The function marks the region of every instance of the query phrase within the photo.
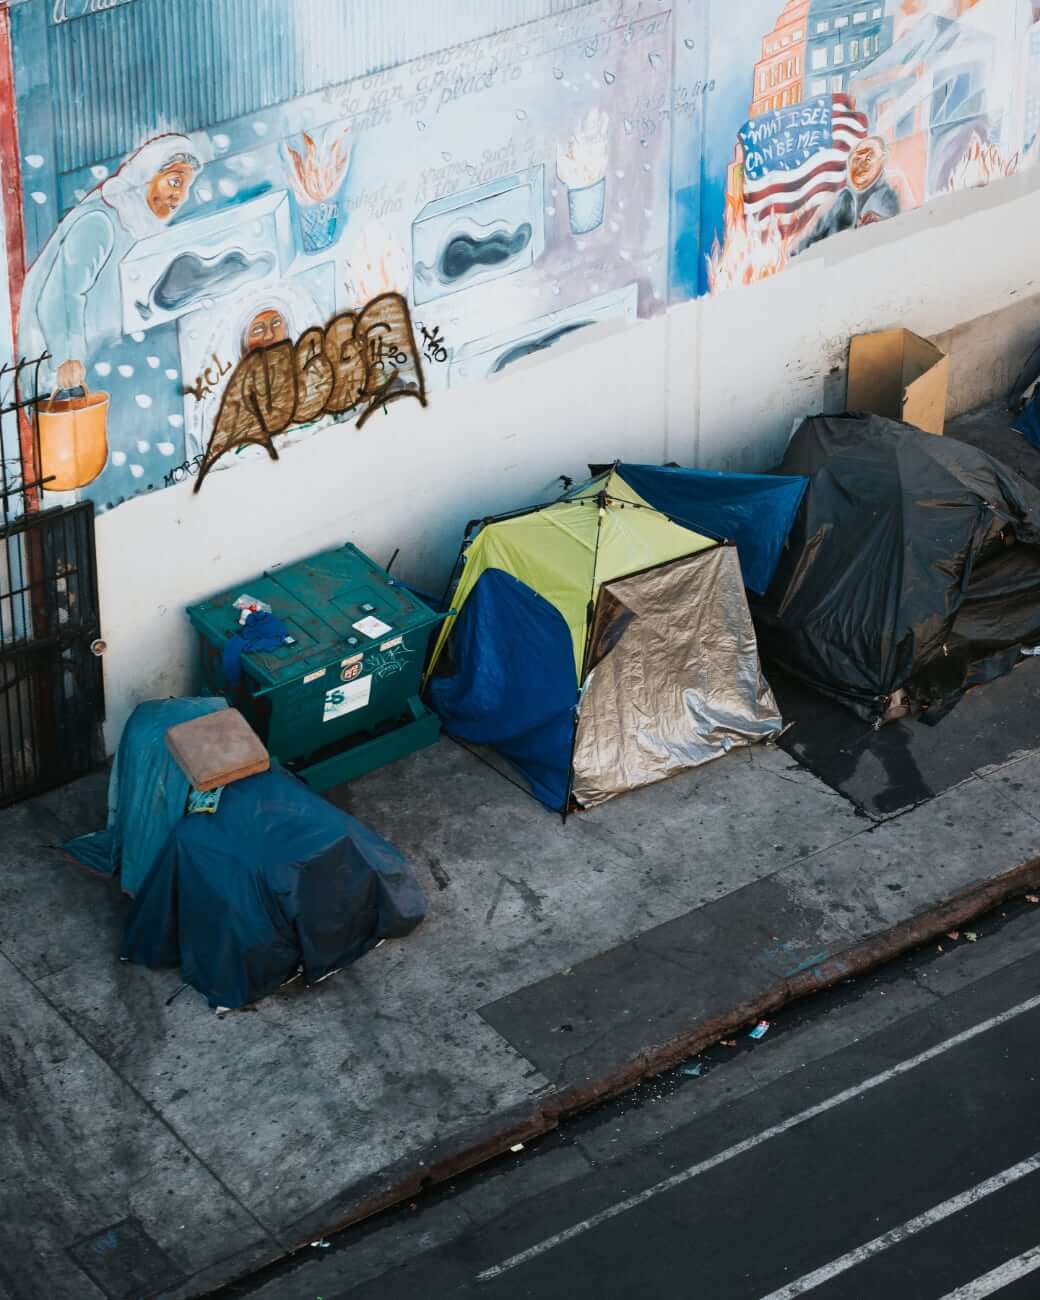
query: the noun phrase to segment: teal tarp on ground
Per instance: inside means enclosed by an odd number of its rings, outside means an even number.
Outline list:
[[[66,851],[90,869],[105,875],[119,874],[123,891],[135,895],[159,856],[173,828],[183,815],[190,784],[170,754],[164,735],[170,727],[229,707],[223,698],[190,698],[146,701],[137,706],[124,728],[109,782],[107,826],[104,830],[82,836],[65,845]]]
[[[202,992],[213,1006],[237,1008],[270,994],[299,972],[310,985],[364,955],[382,939],[403,937],[421,923],[427,900],[408,862],[395,847],[278,767],[224,787],[216,813],[187,814],[179,819],[129,911],[121,956],[125,960],[154,967],[180,965],[184,981]]]

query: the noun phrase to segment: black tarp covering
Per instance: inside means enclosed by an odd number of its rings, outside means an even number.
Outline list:
[[[226,786],[215,814],[187,814],[178,822],[135,899],[127,919],[121,958],[154,967],[181,965],[184,980],[204,994],[212,1006],[241,1007],[271,993],[300,970],[309,985],[359,958],[384,938],[402,937],[417,926],[425,914],[426,900],[409,864],[392,845],[282,770],[276,769]]]
[[[760,644],[767,659],[873,721],[886,717],[896,692],[905,691],[911,709],[931,708],[929,718],[937,718],[967,687],[1005,672],[1017,661],[1020,646],[1040,642],[1040,492],[1005,465],[971,446],[873,415],[849,414],[808,418],[796,432],[777,474],[808,474],[811,482],[767,597],[752,603]]]

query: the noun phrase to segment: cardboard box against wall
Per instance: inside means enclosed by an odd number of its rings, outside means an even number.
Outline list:
[[[852,337],[848,377],[847,407],[851,411],[863,411],[903,421],[927,432],[941,435],[944,429],[950,358],[930,342],[905,329],[896,329]]]

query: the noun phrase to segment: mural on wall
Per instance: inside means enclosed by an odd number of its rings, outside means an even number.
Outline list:
[[[60,485],[106,510],[142,492],[206,477],[252,458],[278,458],[287,446],[336,424],[332,437],[358,436],[374,413],[407,396],[423,406],[442,390],[504,374],[614,323],[650,316],[685,298],[763,280],[831,237],[891,219],[944,193],[991,182],[1035,164],[1040,150],[1040,0],[676,0],[588,0],[507,30],[451,47],[451,30],[435,34],[449,48],[340,84],[325,70],[342,66],[338,35],[292,0],[211,0],[202,15],[190,0],[26,0],[11,11],[26,261],[17,331],[23,355],[51,354],[45,379],[54,390],[53,437],[79,440]],[[185,86],[177,59],[148,61],[143,52],[177,50],[198,21],[210,24]],[[125,60],[126,94],[75,71],[102,58]],[[248,38],[233,15],[249,10]]]
[[[87,390],[107,393],[107,458],[78,491],[103,511],[140,492],[192,478],[197,491],[209,475],[254,456],[275,458],[295,441],[335,422],[361,429],[373,413],[409,396],[425,406],[428,392],[501,372],[600,322],[653,314],[667,306],[671,138],[666,119],[639,128],[639,103],[667,103],[672,89],[671,16],[667,9],[629,20],[617,3],[604,0],[579,10],[197,130],[160,132],[117,159],[97,158],[49,177],[60,215],[50,231],[40,224],[50,198],[42,183],[61,144],[23,134],[22,149],[40,165],[22,167],[38,250],[26,277],[19,326],[23,352],[49,351],[52,385],[62,362],[82,362]],[[61,36],[100,22],[98,14],[58,28]],[[27,63],[33,49],[25,42],[15,48],[16,62]],[[125,5],[118,16],[127,20],[144,7]],[[36,35],[53,42],[54,24]],[[62,402],[82,391],[60,389]]]
[[[711,225],[705,232],[706,288],[716,292],[772,276],[810,248],[836,234],[887,220],[937,197],[1009,176],[1037,161],[1040,112],[1040,4],[1033,0],[771,0],[755,0],[741,9],[742,35],[755,26],[756,58],[747,59],[740,79],[732,57],[727,61],[727,86],[740,85],[743,98],[731,90],[711,122],[712,149],[705,161]],[[731,133],[721,125],[723,115],[730,115]],[[730,150],[723,169],[722,149]]]

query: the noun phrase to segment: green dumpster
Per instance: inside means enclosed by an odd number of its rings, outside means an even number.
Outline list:
[[[187,613],[199,637],[203,690],[224,696],[245,715],[274,757],[319,791],[362,774],[437,741],[441,722],[420,700],[421,675],[430,636],[442,618],[350,543],[309,559],[273,570],[187,609]],[[243,593],[267,604],[288,629],[289,641],[273,650],[242,655],[240,685],[230,689],[224,675],[224,646],[240,629],[240,611],[233,603]]]

